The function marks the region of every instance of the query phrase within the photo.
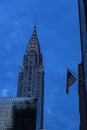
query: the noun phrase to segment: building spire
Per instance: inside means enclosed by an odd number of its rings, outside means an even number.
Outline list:
[[[35,35],[37,39],[37,35],[36,26],[36,22],[33,29],[33,33],[31,38],[33,38]]]
[[[31,44],[39,46],[39,41],[38,40],[37,33],[36,22],[34,25],[32,36],[31,36],[29,44],[31,45]]]
[[[33,28],[33,32],[28,44],[27,48],[26,49],[26,54],[29,50],[33,49],[38,50],[36,51],[40,51],[40,47],[39,42],[37,36],[36,21]],[[35,49],[35,48],[36,48],[37,49]]]

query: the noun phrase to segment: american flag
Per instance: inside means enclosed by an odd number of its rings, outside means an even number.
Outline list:
[[[69,94],[69,88],[74,82],[75,84],[75,82],[77,79],[75,75],[68,70],[67,71],[67,80],[66,89],[66,93]]]

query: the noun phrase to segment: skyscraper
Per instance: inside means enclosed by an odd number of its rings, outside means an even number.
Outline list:
[[[24,97],[14,97],[10,98],[0,98],[0,130],[38,130],[38,124],[37,120],[39,120],[39,113],[37,112],[40,112],[36,110],[38,110],[38,103],[37,99],[33,98],[26,97],[22,98]]]
[[[39,42],[37,36],[36,26],[35,24],[33,31],[33,33],[28,44],[25,52],[23,61],[23,65],[20,69],[19,76],[18,84],[17,97],[33,97],[37,98],[40,103],[40,121],[39,128],[43,128],[43,110],[44,94],[44,73],[42,59],[42,55],[40,51],[40,47]]]
[[[80,119],[80,130],[87,130],[87,0],[78,0],[79,9],[79,13],[80,29],[81,45],[82,57],[82,61],[80,65],[79,63],[78,70],[79,80],[77,81],[79,81],[78,85],[79,89],[79,103]]]

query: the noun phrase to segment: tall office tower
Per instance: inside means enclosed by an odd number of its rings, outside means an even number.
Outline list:
[[[40,103],[40,123],[39,128],[43,128],[43,110],[44,94],[44,73],[42,61],[42,55],[41,55],[39,42],[37,36],[36,26],[34,26],[33,34],[32,35],[29,42],[25,52],[23,61],[23,65],[20,69],[19,76],[18,84],[17,97],[34,97],[38,99]]]
[[[80,119],[80,130],[87,130],[87,0],[78,0],[79,9],[79,13],[80,29],[81,44],[82,58],[82,62],[83,63],[79,64],[78,69],[79,81],[78,79],[79,83],[78,81],[79,93],[79,103]]]

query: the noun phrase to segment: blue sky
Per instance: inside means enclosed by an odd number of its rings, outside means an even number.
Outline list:
[[[18,79],[19,66],[21,66],[23,61],[23,56],[28,42],[32,34],[33,28],[35,21],[36,21],[38,37],[40,44],[41,51],[43,55],[43,61],[45,72],[45,102],[44,123],[44,127],[48,130],[79,130],[79,114],[78,85],[77,81],[70,89],[70,93],[68,97],[65,92],[66,84],[66,66],[73,70],[77,75],[78,71],[78,65],[81,61],[81,53],[80,44],[79,29],[78,6],[78,1],[76,0],[70,1],[72,0],[31,0],[33,1],[27,0],[0,0],[0,74],[0,96],[6,97],[9,96],[16,96],[16,92]]]

